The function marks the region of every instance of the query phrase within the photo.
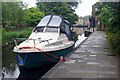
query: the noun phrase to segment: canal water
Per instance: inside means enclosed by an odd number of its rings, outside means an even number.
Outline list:
[[[16,55],[17,54],[13,53],[12,49],[13,50],[14,45],[8,44],[10,45],[6,45],[2,50],[2,76],[3,80],[6,79],[4,80],[9,79],[13,79],[22,80],[27,78],[36,80],[41,79],[39,78],[43,76],[41,75],[44,75],[49,69],[53,67],[56,63],[51,64],[43,67],[29,68],[30,69],[19,67],[16,60]]]

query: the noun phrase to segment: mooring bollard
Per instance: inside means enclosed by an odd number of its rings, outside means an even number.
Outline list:
[[[63,57],[64,56],[60,56],[60,61],[66,61],[65,57],[64,59]]]

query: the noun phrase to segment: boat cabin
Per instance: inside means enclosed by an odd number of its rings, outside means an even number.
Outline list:
[[[63,18],[59,16],[55,15],[48,15],[44,17],[43,17],[41,21],[39,23],[34,29],[33,32],[37,33],[40,32],[48,32],[55,33],[59,33],[59,35],[63,34],[61,33],[66,34],[66,36],[67,36],[69,40],[73,40],[72,37],[71,32],[70,28],[71,30],[71,26],[69,22]]]

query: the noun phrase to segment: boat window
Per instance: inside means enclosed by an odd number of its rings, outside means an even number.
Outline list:
[[[61,19],[59,16],[53,16],[48,26],[59,26],[62,20]]]
[[[62,45],[63,44],[61,40],[60,42],[57,42],[46,45],[46,47],[55,46]]]
[[[69,25],[65,23],[65,30],[67,34],[70,34],[70,26]]]
[[[65,31],[67,36],[69,40],[72,40],[72,36],[70,30],[70,25],[69,25],[65,23]]]
[[[53,28],[49,27],[51,28],[47,27],[45,31],[46,32],[54,32],[58,33],[58,28]]]
[[[39,24],[36,26],[46,26],[49,21],[49,20],[51,16],[49,15],[44,17],[43,17]]]
[[[36,27],[33,32],[43,32],[44,28],[45,27]]]
[[[62,41],[58,42],[57,43],[56,41],[55,46],[57,46],[62,44]]]

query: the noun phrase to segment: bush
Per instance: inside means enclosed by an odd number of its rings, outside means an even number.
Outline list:
[[[28,28],[23,29],[25,30],[17,31],[12,32],[14,31],[6,31],[4,27],[2,30],[2,46],[5,46],[5,43],[13,43],[13,39],[16,38],[28,38],[31,33],[33,29],[32,27],[28,27]]]
[[[118,34],[112,33],[107,33],[107,39],[110,43],[110,46],[115,50],[119,52],[120,52],[120,30],[116,33]]]
[[[78,40],[78,36],[74,30],[71,31],[74,42],[76,42]]]
[[[85,32],[85,37],[87,37],[93,32],[86,31]]]
[[[120,6],[120,3],[99,3],[96,5],[98,9],[98,11],[100,11],[99,15],[98,16],[98,21],[99,19],[102,25],[103,23],[106,27],[105,32],[107,36],[107,40],[109,41],[110,45],[113,49],[115,51],[120,52],[120,29],[119,16],[120,16],[119,13],[120,11],[118,10],[118,6]]]

